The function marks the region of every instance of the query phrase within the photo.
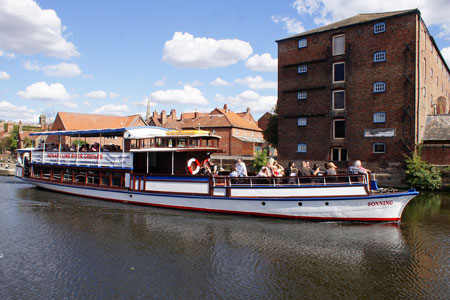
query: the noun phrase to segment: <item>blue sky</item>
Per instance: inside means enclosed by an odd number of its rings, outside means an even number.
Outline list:
[[[369,1],[365,0],[217,1],[156,1],[82,0],[72,1],[50,0],[0,0],[0,120],[36,122],[41,112],[53,118],[58,111],[121,115],[144,114],[149,99],[153,111],[176,109],[178,114],[189,111],[209,111],[226,103],[233,111],[244,111],[248,106],[256,118],[273,107],[277,97],[277,47],[276,40],[361,13],[391,11],[418,7],[431,33],[435,38],[446,60],[450,60],[450,5],[447,0],[401,0],[394,3],[390,0]]]

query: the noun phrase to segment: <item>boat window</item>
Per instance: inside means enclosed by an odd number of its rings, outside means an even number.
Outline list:
[[[53,169],[52,180],[55,181],[59,181],[57,182],[61,181],[61,169],[57,168],[55,169]]]
[[[110,186],[111,176],[111,172],[101,172],[101,183],[100,183],[101,185]]]
[[[41,178],[41,169],[42,171],[41,167],[33,167],[33,177],[37,178]]]
[[[156,138],[156,145],[159,147],[163,146],[162,145],[162,138]]]
[[[177,142],[177,147],[182,147],[182,148],[186,147],[186,139],[182,138],[183,139],[178,139]]]
[[[68,169],[64,169],[63,172],[63,181],[70,182],[72,182],[72,170]]]
[[[111,185],[112,186],[116,187],[120,187],[121,185],[121,173],[119,172],[112,172]]]
[[[44,167],[42,171],[42,179],[50,179],[51,177],[51,168],[45,167]]]
[[[76,183],[80,183],[85,184],[86,180],[86,172],[84,171],[75,170],[74,173],[74,182]]]
[[[90,184],[98,185],[99,183],[99,171],[93,170],[95,171],[88,171],[87,174],[87,183]]]

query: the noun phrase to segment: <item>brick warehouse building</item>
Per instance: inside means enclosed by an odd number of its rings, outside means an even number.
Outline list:
[[[360,159],[371,168],[378,172],[400,169],[404,156],[425,142],[424,133],[428,125],[438,115],[448,120],[450,116],[450,71],[420,15],[419,9],[403,11],[359,15],[328,25],[277,41],[278,45],[278,152],[280,160],[307,160],[321,162],[332,159],[342,169],[355,160]],[[447,136],[439,139],[440,145],[427,148],[427,159],[450,164],[450,141]]]

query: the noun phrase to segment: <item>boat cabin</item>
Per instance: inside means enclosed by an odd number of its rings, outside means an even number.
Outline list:
[[[19,159],[25,163],[24,176],[43,179],[51,181],[121,188],[128,187],[129,183],[128,177],[139,174],[182,175],[195,175],[201,166],[201,162],[209,158],[211,153],[221,152],[219,145],[220,137],[203,130],[171,131],[164,128],[146,126],[142,127],[113,129],[43,132],[33,133],[33,135],[56,136],[58,143],[46,144],[45,140],[39,147],[19,150]],[[68,141],[68,144],[62,144],[61,141]]]

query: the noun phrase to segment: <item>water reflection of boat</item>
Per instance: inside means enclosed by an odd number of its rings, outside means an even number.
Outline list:
[[[180,209],[286,218],[322,220],[399,222],[404,208],[418,193],[414,191],[395,193],[376,193],[371,188],[369,177],[365,175],[326,176],[310,178],[306,177],[275,178],[214,176],[195,176],[202,166],[207,164],[210,154],[219,151],[219,137],[208,132],[199,130],[187,131],[169,131],[163,128],[149,127],[95,130],[44,132],[35,135],[53,136],[58,143],[44,144],[38,149],[27,149],[19,151],[21,158],[16,170],[16,177],[43,188],[63,193],[114,201]],[[92,147],[80,146],[79,140],[83,139],[99,139]],[[72,139],[78,142],[72,145]]]

